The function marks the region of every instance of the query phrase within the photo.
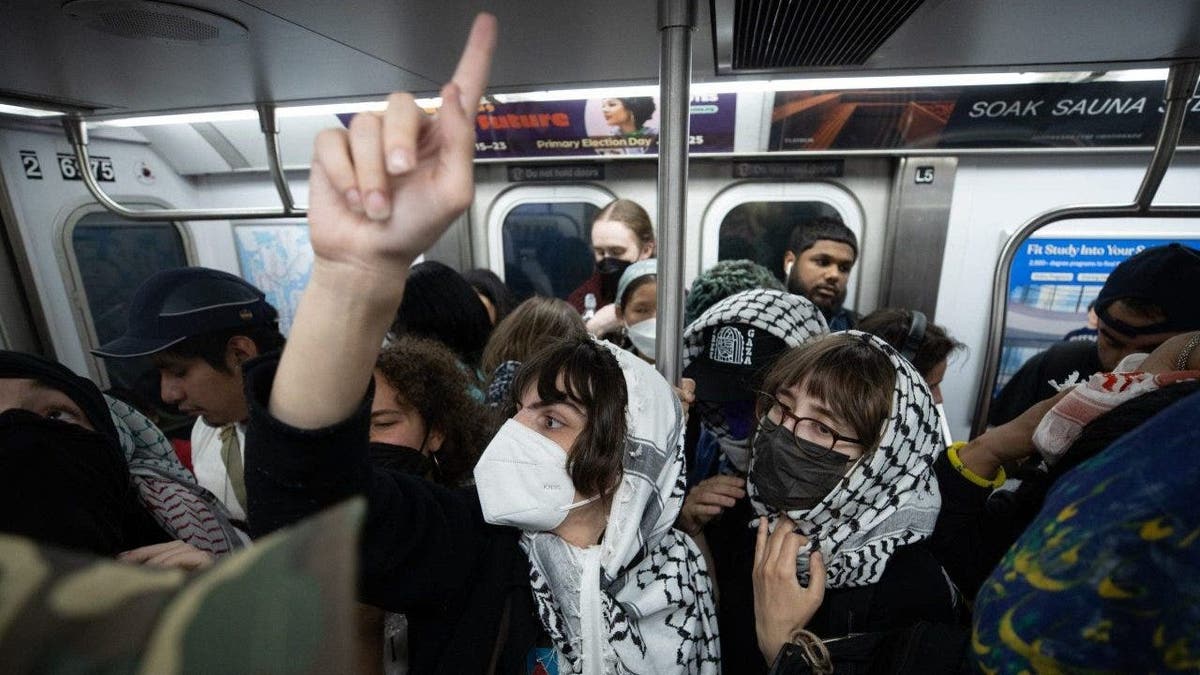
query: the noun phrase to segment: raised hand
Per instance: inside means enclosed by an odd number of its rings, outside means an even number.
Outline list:
[[[476,19],[452,80],[442,89],[443,106],[433,118],[417,108],[410,93],[394,93],[384,114],[358,115],[347,129],[327,130],[317,138],[310,180],[309,233],[315,256],[312,273],[298,308],[271,392],[270,411],[278,420],[303,429],[321,428],[349,417],[367,389],[378,349],[400,303],[411,261],[432,245],[473,199],[474,114],[487,81],[497,32],[495,17],[481,13]]]
[[[809,559],[810,581],[808,587],[801,586],[798,581],[796,560],[799,550],[807,541],[805,537],[794,532],[794,522],[781,516],[774,532],[768,535],[766,518],[760,518],[756,542],[754,566],[752,576],[754,592],[756,631],[760,650],[769,666],[774,662],[779,652],[798,630],[805,627],[822,603],[825,589],[826,571],[820,552],[813,551]]]
[[[412,260],[433,245],[453,220],[473,201],[474,115],[488,79],[497,30],[495,17],[481,13],[475,20],[454,75],[442,89],[442,108],[432,117],[416,106],[411,93],[392,93],[385,112],[356,114],[348,129],[327,129],[317,137],[310,179],[309,225],[312,244],[317,261],[343,264],[374,273],[390,273],[399,268],[405,270]]]

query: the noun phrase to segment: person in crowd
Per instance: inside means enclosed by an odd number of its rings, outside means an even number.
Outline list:
[[[623,272],[631,263],[655,257],[655,236],[648,213],[635,202],[625,199],[616,199],[599,212],[592,224],[590,238],[596,266],[596,272],[569,295],[567,301],[582,314],[587,310],[587,296],[593,296],[595,314],[588,322],[588,331],[594,335],[600,335],[619,328],[612,305],[616,297],[616,288]]]
[[[627,268],[622,275],[618,285],[614,305],[617,319],[621,326],[619,334],[606,337],[623,348],[628,349],[649,362],[654,363],[657,331],[657,260],[650,259],[637,262]]]
[[[487,383],[485,402],[490,406],[497,406],[508,397],[512,380],[520,363],[554,340],[587,336],[586,328],[578,312],[563,300],[536,296],[523,302],[507,317],[497,325],[485,348],[482,362],[484,372],[490,373]]]
[[[517,305],[516,296],[496,273],[487,268],[477,268],[468,271],[463,276],[474,289],[487,311],[490,322],[493,327],[506,317]]]
[[[857,236],[838,217],[821,216],[796,226],[791,233],[783,261],[783,269],[788,291],[806,297],[822,311],[832,332],[854,328],[859,317],[854,311],[843,306],[850,274],[858,256]]]
[[[957,350],[964,348],[963,344],[952,338],[943,326],[930,323],[923,313],[917,310],[887,308],[876,310],[859,321],[857,329],[878,336],[889,343],[920,372],[932,394],[936,404],[942,405],[943,398],[940,386],[945,377],[950,356]]]
[[[828,333],[823,317],[808,299],[778,290],[751,289],[730,296],[718,302],[685,329],[683,340],[683,375],[696,381],[695,393],[699,435],[690,459],[689,485],[694,485],[718,473],[735,480],[739,489],[749,465],[749,442],[756,420],[754,407],[763,376],[782,353]],[[718,512],[713,509],[720,505],[696,500],[706,493],[704,489],[691,491],[684,513],[683,529],[693,534]]]
[[[1171,403],[1200,388],[1200,331],[1172,337],[1150,355],[1132,354],[1121,362],[1113,373],[1099,373],[1047,400],[1038,403],[1012,421],[992,428],[969,443],[955,443],[933,465],[945,500],[931,544],[954,581],[967,596],[974,596],[989,573],[1043,509],[1049,492],[1069,471],[1100,453],[1117,439]],[[1013,491],[992,492],[1006,482],[1005,465],[1011,466],[1024,461],[1020,474],[1021,484]]]
[[[1200,509],[1196,508],[1196,486],[1200,484],[1200,462],[1193,461],[1200,442],[1200,392],[1193,392],[1118,439],[1102,453],[1061,477],[1036,517],[984,582],[975,602],[972,647],[967,654],[974,672],[1183,672],[1197,669],[1196,635],[1200,635],[1200,536]]]
[[[785,287],[768,269],[749,260],[737,259],[722,261],[697,276],[686,295],[684,306],[684,326],[690,325],[716,303],[730,296],[743,291],[758,288],[784,291]]]
[[[495,430],[489,410],[471,395],[473,383],[459,365],[453,353],[436,341],[404,335],[387,346],[378,356],[374,374],[375,393],[370,414],[370,458],[373,464],[428,478],[450,487],[456,487],[468,481],[477,459]]]
[[[242,364],[256,356],[280,349],[285,340],[278,330],[277,313],[260,290],[235,275],[199,266],[165,270],[150,277],[138,288],[131,301],[127,330],[122,336],[92,351],[96,356],[121,359],[150,356],[159,373],[162,400],[197,418],[191,433],[192,465],[198,484],[216,495],[239,523],[245,523],[247,500],[244,479],[245,424],[248,414],[243,388]]]
[[[601,101],[601,112],[607,125],[613,128],[616,135],[656,135],[655,131],[646,125],[656,111],[656,105],[652,97],[626,97],[622,98],[606,98]]]
[[[367,493],[369,511],[362,543],[362,595],[367,602],[409,615],[413,672],[540,672],[549,663],[562,672],[717,672],[719,653],[708,578],[698,551],[686,536],[671,528],[682,499],[681,410],[668,383],[637,357],[586,338],[553,343],[528,359],[517,373],[510,401],[516,412],[490,443],[474,470],[476,489],[452,491],[416,477],[367,468],[367,413],[372,367],[389,318],[402,299],[411,261],[434,242],[472,200],[473,115],[484,88],[495,38],[495,18],[479,15],[436,119],[425,116],[408,94],[393,95],[384,114],[355,116],[349,130],[329,129],[318,135],[312,170],[309,218],[315,264],[283,356],[259,360],[247,371],[252,410],[249,467],[252,527],[262,534],[355,493]]]
[[[435,340],[450,348],[462,363],[476,379],[482,379],[478,372],[483,350],[492,329],[487,310],[474,289],[457,271],[438,261],[426,261],[414,266],[404,291],[404,299],[396,314],[390,330],[392,336],[412,335]]]
[[[1200,329],[1200,296],[1187,290],[1200,287],[1200,251],[1176,243],[1148,248],[1122,262],[1110,274],[1094,303],[1098,334],[1096,341],[1071,341],[1058,343],[1029,359],[1005,385],[991,403],[988,422],[999,425],[1014,419],[1036,403],[1054,395],[1058,384],[1082,381],[1094,373],[1112,371],[1123,358],[1134,353],[1151,351],[1171,337],[1185,331]]]
[[[797,630],[804,628],[824,640],[851,635],[900,629],[920,621],[952,623],[959,618],[955,592],[934,555],[923,545],[934,529],[941,497],[930,465],[944,448],[932,397],[920,374],[886,342],[865,332],[847,331],[815,340],[780,357],[765,378],[747,483],[751,503],[759,519],[757,540],[747,540],[741,561],[743,588],[722,589],[721,616],[725,658],[745,672],[764,672]],[[812,587],[823,585],[825,589],[818,609],[813,601]]]
[[[144,416],[120,401],[105,398],[93,382],[52,361],[20,352],[0,351],[0,531],[47,543],[110,557],[120,554],[125,561],[189,568],[206,566],[214,556],[242,547],[247,539],[232,526],[230,516],[212,495],[195,484],[175,456],[168,442]]]

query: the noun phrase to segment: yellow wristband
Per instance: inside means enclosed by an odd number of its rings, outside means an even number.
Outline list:
[[[957,452],[968,443],[964,441],[960,441],[952,444],[947,450],[947,456],[953,468],[969,481],[976,485],[982,487],[995,489],[1001,487],[1006,482],[1006,475],[1003,467],[999,468],[996,478],[991,480],[981,477],[964,466]]]

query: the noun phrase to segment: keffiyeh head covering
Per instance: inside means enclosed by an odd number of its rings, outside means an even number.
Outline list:
[[[779,290],[755,288],[734,294],[716,303],[685,329],[683,340],[683,367],[687,368],[705,349],[705,333],[713,327],[730,324],[745,324],[761,330],[783,341],[790,348],[799,346],[815,338],[829,333],[825,318],[807,298]],[[744,473],[749,467],[749,445],[746,438],[739,439],[732,434],[720,406],[699,399],[694,407],[705,425],[715,436],[723,452],[735,468]]]
[[[178,459],[172,447],[159,429],[147,418],[131,406],[117,399],[105,397],[129,469],[130,479],[136,489],[139,500],[159,525],[173,537],[214,555],[226,554],[245,545],[249,539],[232,524],[228,510],[212,493],[197,484],[191,474]]]
[[[841,482],[812,509],[788,512],[798,531],[809,539],[798,555],[798,576],[807,584],[809,555],[816,542],[827,567],[829,588],[866,586],[878,581],[895,549],[930,537],[942,502],[931,465],[944,448],[939,419],[928,387],[919,373],[891,346],[878,337],[854,330],[845,332],[882,351],[896,369],[890,416],[885,420],[880,442]],[[769,517],[773,528],[779,513],[762,501],[752,480],[746,483],[755,513]]]
[[[580,550],[550,532],[526,533],[521,540],[531,562],[531,583],[540,621],[558,649],[560,673],[717,673],[720,669],[718,635],[710,579],[701,554],[689,537],[672,528],[684,498],[681,407],[671,387],[651,366],[624,350],[602,343],[615,354],[625,377],[628,393],[628,435],[624,449],[622,479],[613,496],[606,530],[599,545]]]
[[[1154,374],[1139,370],[1148,354],[1133,354],[1123,359],[1111,373],[1096,373],[1074,388],[1051,408],[1039,423],[1033,436],[1033,443],[1048,466],[1054,465],[1080,437],[1084,427],[1097,418],[1124,403],[1165,386],[1188,380],[1200,379],[1200,371],[1174,371]]]

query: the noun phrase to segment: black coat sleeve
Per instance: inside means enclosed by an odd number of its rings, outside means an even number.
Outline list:
[[[994,427],[1008,422],[1017,417],[1031,406],[1044,398],[1043,391],[1049,387],[1045,382],[1044,363],[1047,358],[1047,350],[1030,357],[1005,385],[992,402],[989,414],[989,423]]]
[[[246,439],[246,479],[250,533],[256,538],[360,493],[367,497],[368,511],[360,546],[360,567],[363,600],[389,610],[402,612],[450,603],[463,594],[463,580],[469,578],[487,534],[474,490],[450,490],[427,481],[372,466],[367,459],[370,390],[349,419],[319,430],[296,429],[270,416],[267,405],[279,358],[265,357],[247,364],[245,372],[250,418]]]
[[[989,500],[993,489],[976,485],[958,473],[951,464],[947,453],[943,452],[933,464],[942,498],[941,509],[933,532],[926,544],[962,592],[969,598],[973,599],[984,581],[1010,547],[1022,533],[1027,522],[1006,500]]]

